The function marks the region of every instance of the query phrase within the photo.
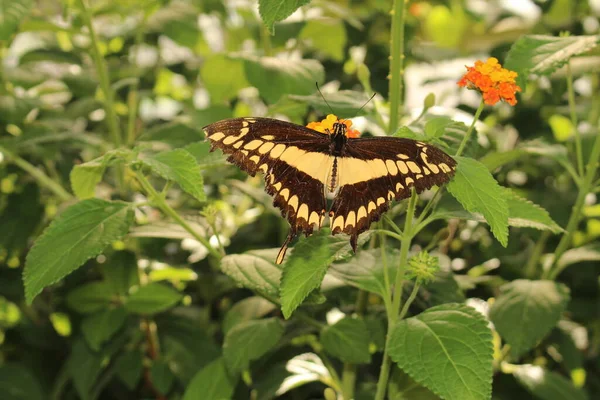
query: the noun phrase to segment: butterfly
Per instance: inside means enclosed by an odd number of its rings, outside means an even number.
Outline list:
[[[265,174],[265,191],[274,198],[274,204],[290,224],[290,230],[276,259],[277,265],[282,263],[289,243],[299,234],[312,235],[314,228],[320,229],[328,213],[332,235],[343,233],[350,235],[351,248],[356,251],[358,235],[369,229],[371,223],[378,220],[384,212],[388,210],[390,201],[410,197],[412,187],[419,193],[436,185],[442,185],[450,180],[456,170],[456,162],[447,154],[438,148],[417,140],[392,137],[348,138],[348,124],[334,117],[332,129],[322,133],[306,127],[275,119],[247,117],[221,120],[203,128],[211,145],[211,151],[217,148],[229,155],[228,160],[252,176],[260,171]],[[333,197],[332,205],[327,213],[327,194]]]

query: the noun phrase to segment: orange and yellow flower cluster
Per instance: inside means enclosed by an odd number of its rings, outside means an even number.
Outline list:
[[[515,79],[518,73],[506,69],[501,66],[496,58],[490,57],[485,63],[481,61],[476,61],[474,67],[466,67],[468,72],[459,80],[458,85],[462,87],[466,87],[470,89],[478,90],[482,93],[485,104],[489,105],[493,105],[502,100],[513,106],[517,103],[515,96],[516,92],[520,92],[521,88],[517,85]]]
[[[357,130],[351,129],[352,121],[348,120],[344,120],[340,121],[337,116],[333,114],[329,114],[326,118],[319,122],[310,122],[306,127],[313,130],[326,134],[333,132],[333,124],[336,122],[340,122],[346,125],[347,129],[346,136],[349,138],[355,138],[359,137],[361,133]]]

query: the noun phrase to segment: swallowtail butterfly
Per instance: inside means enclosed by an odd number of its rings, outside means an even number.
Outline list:
[[[204,127],[213,151],[216,147],[229,155],[228,160],[253,176],[259,171],[265,173],[266,192],[274,198],[274,204],[291,225],[289,233],[276,259],[276,264],[281,264],[288,246],[294,237],[302,233],[308,236],[321,227],[327,213],[327,193],[333,194],[333,202],[328,213],[332,234],[344,233],[350,235],[351,248],[355,251],[359,234],[369,229],[371,223],[378,220],[383,213],[388,210],[390,201],[409,198],[412,186],[419,193],[426,189],[449,182],[455,171],[456,163],[449,155],[437,148],[423,142],[404,138],[386,137],[364,138],[347,138],[347,125],[339,121],[333,122],[333,130],[324,134],[302,126],[274,119],[249,117],[222,120]]]

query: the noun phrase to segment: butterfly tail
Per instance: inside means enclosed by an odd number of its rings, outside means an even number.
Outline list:
[[[276,264],[279,265],[283,262],[288,246],[293,239],[296,235],[296,231],[291,230],[290,231],[279,252],[276,259]]]
[[[350,242],[353,252],[356,253],[357,247],[357,242],[358,234],[352,234],[350,240]]]

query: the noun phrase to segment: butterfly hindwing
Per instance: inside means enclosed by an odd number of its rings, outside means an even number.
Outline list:
[[[337,158],[340,169],[339,183],[340,188],[330,211],[332,233],[336,234],[342,232],[350,235],[353,246],[359,233],[367,230],[372,222],[377,221],[389,207],[389,201],[408,198],[412,186],[419,193],[434,186],[448,182],[454,173],[456,162],[449,156],[437,148],[415,140],[399,138],[367,138],[363,139],[348,140],[344,157]]]

